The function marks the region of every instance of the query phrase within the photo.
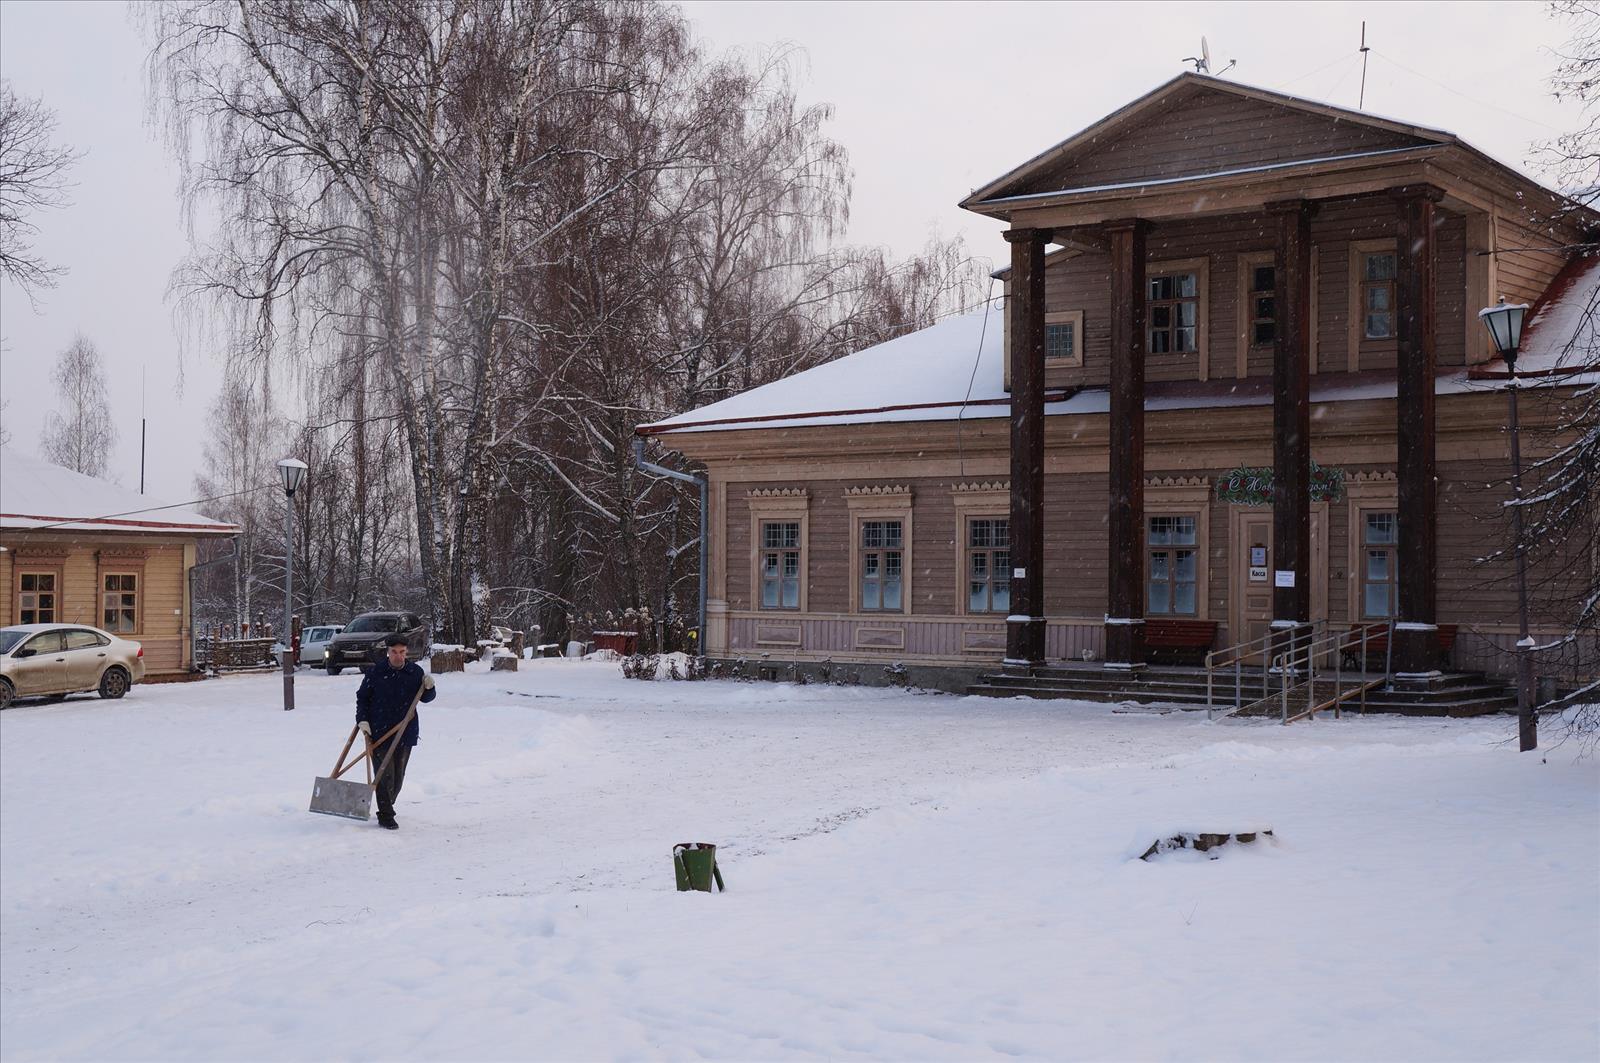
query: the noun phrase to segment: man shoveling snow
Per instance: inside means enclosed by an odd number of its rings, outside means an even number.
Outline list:
[[[374,664],[363,680],[356,694],[358,727],[370,743],[374,730],[381,736],[398,726],[407,715],[420,690],[420,702],[431,702],[436,696],[433,677],[416,664],[407,661],[407,645],[404,635],[396,634],[386,639],[387,653],[384,659]],[[414,713],[405,731],[371,748],[371,762],[384,768],[375,780],[379,825],[388,830],[398,829],[394,805],[402,786],[411,750],[417,744],[419,733],[418,718]],[[394,756],[386,756],[391,747]]]

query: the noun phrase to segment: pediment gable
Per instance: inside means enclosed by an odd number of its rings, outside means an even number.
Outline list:
[[[1454,135],[1198,75],[1185,73],[971,194],[963,207],[1011,197],[1203,176],[1372,153],[1391,152],[1456,142]]]

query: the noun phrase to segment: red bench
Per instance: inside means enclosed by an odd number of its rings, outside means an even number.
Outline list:
[[[1375,629],[1365,642],[1369,666],[1381,667],[1387,658],[1389,643],[1387,625],[1357,624],[1350,629],[1352,635],[1359,635],[1363,627]],[[1438,624],[1435,631],[1439,666],[1444,666],[1458,633],[1458,624]],[[1361,642],[1356,640],[1341,651],[1342,664],[1353,668],[1360,664]]]
[[[1147,617],[1144,626],[1144,641],[1147,652],[1154,656],[1200,660],[1215,642],[1218,621],[1161,617]]]

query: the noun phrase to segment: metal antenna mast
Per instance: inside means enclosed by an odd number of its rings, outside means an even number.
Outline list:
[[[1361,41],[1359,51],[1361,53],[1363,62],[1358,109],[1364,109],[1364,94],[1369,48],[1366,44],[1365,37],[1366,23],[1364,19],[1361,24]]]

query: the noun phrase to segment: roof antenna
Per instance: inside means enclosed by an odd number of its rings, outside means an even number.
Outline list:
[[[1364,94],[1369,48],[1365,42],[1366,23],[1364,19],[1361,24],[1361,41],[1359,51],[1363,59],[1360,93],[1358,101],[1358,110],[1364,109]]]
[[[1211,57],[1207,39],[1202,35],[1200,55],[1187,57],[1182,61],[1195,63],[1195,73],[1211,76]],[[1237,59],[1229,61],[1228,65],[1214,76],[1220,76],[1237,65]]]

